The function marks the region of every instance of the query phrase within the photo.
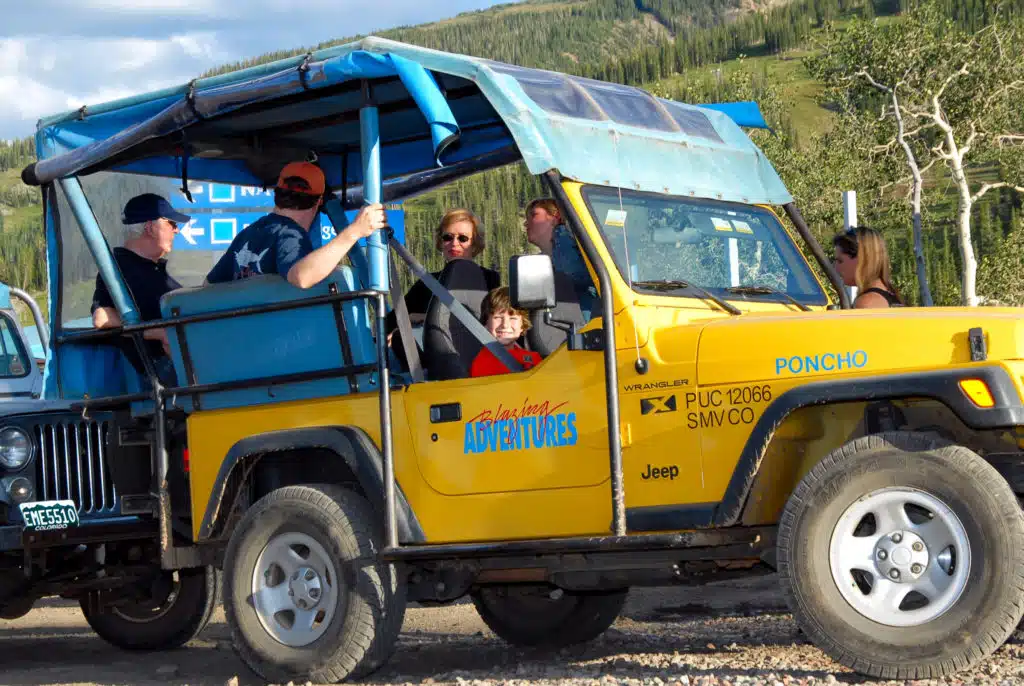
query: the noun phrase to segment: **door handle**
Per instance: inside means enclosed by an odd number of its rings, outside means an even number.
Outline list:
[[[462,418],[460,403],[447,403],[445,404],[432,405],[430,408],[430,423],[442,423],[460,421]]]

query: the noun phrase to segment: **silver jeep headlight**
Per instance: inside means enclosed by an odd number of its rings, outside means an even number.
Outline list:
[[[25,466],[32,456],[33,447],[29,436],[19,428],[8,427],[0,430],[0,466],[10,470],[18,470]]]

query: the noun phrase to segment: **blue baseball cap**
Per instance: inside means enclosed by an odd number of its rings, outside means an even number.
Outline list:
[[[146,193],[134,197],[127,202],[122,213],[122,222],[127,225],[143,223],[149,221],[164,218],[174,222],[183,224],[191,221],[191,217],[175,210],[167,199],[162,196],[151,193]]]

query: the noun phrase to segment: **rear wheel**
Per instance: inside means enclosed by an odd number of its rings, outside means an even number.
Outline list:
[[[237,652],[254,672],[267,681],[282,683],[293,681],[333,682],[365,676],[380,667],[392,655],[403,620],[406,603],[405,584],[394,565],[377,563],[375,557],[382,544],[382,533],[365,498],[350,490],[328,485],[283,487],[265,496],[249,509],[234,531],[225,556],[225,610]]]
[[[565,591],[552,586],[510,585],[506,586],[485,586],[472,593],[473,602],[480,616],[487,626],[502,639],[516,646],[549,649],[556,649],[593,640],[610,627],[621,612],[629,590],[583,593]]]
[[[102,638],[117,647],[129,650],[167,650],[179,647],[197,636],[207,624],[217,603],[218,575],[213,566],[161,573],[153,585],[153,592],[148,599],[118,604],[98,612],[91,608],[87,598],[79,602],[88,625]]]
[[[779,573],[792,611],[803,632],[834,659],[866,675],[891,679],[937,678],[971,667],[996,650],[1010,635],[1024,614],[1024,518],[1008,483],[976,453],[935,438],[907,433],[892,433],[860,438],[826,456],[798,485],[786,507],[779,528]]]

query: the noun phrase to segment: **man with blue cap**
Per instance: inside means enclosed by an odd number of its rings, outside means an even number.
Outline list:
[[[142,321],[161,320],[160,299],[163,294],[182,287],[180,283],[167,273],[167,255],[171,252],[178,225],[188,223],[192,218],[175,210],[167,199],[157,194],[146,193],[134,197],[127,202],[122,213],[122,222],[127,228],[127,238],[122,246],[113,249],[113,256],[137,308]],[[93,325],[98,328],[119,327],[122,322],[106,284],[98,273],[92,304]],[[144,333],[150,356],[156,363],[157,370],[163,384],[175,383],[173,367],[170,361],[166,330],[154,329]],[[118,344],[137,371],[144,374],[144,366],[131,340],[123,339]]]

